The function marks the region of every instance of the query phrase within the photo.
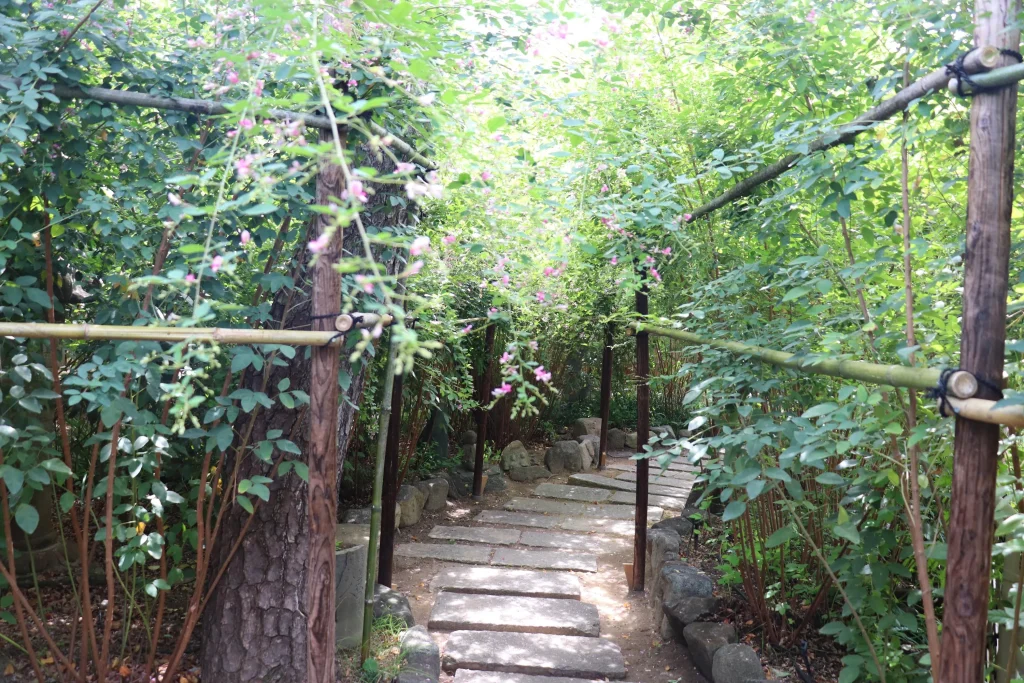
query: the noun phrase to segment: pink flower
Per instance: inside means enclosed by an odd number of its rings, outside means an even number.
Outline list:
[[[257,80],[254,89],[254,93],[256,97],[263,97],[263,89],[265,84],[264,80]]]
[[[464,334],[468,334],[473,329],[473,325],[469,324],[460,331]]]
[[[489,310],[489,315],[494,315],[498,313],[498,309],[495,307],[491,307]]]
[[[510,285],[510,276],[506,274],[501,279],[502,284],[506,286]]]
[[[539,346],[538,342],[536,341],[531,340],[529,343],[530,348],[535,351],[538,350]]]
[[[353,199],[363,203],[368,203],[368,196],[361,181],[357,180],[352,180],[349,184],[347,190],[342,191],[342,199]]]
[[[221,269],[223,265],[223,260],[222,256],[218,255],[212,259],[210,267],[211,271],[215,273]]]
[[[667,247],[662,250],[662,254],[665,255],[670,255],[672,250],[671,249],[670,247]]]
[[[239,77],[236,71],[229,71],[227,74],[227,81],[233,85],[239,83]]]
[[[356,275],[354,279],[357,284],[360,285],[364,292],[368,294],[372,294],[374,290],[373,283],[366,277],[362,275]]]
[[[171,192],[173,193],[168,193],[167,198],[169,203],[173,206],[178,206],[182,204],[182,199],[178,194]]]
[[[488,171],[483,171],[480,176],[482,181],[486,182],[491,180],[494,176]]]
[[[425,236],[419,236],[414,240],[410,246],[409,251],[412,256],[418,256],[427,251],[429,251],[430,245],[430,239]]]
[[[613,256],[610,261],[612,265],[617,265],[618,261],[618,260],[617,256]]]
[[[507,394],[512,391],[512,387],[509,383],[505,382],[500,387],[493,389],[492,393],[495,397],[499,397]]]
[[[59,34],[61,38],[66,38],[70,35],[70,31],[67,29],[62,29]]]
[[[551,373],[544,370],[544,366],[538,366],[534,371],[535,378],[539,381],[546,383],[550,381],[552,377]]]
[[[308,249],[315,254],[320,252],[329,244],[329,237],[327,233],[323,233],[312,241],[308,242]]]
[[[243,230],[240,235],[240,244],[244,245],[250,242],[251,238],[251,233],[247,230]]]
[[[556,273],[555,269],[551,267],[546,267],[544,270],[544,275],[548,277],[549,277]]]
[[[197,280],[196,276],[192,273],[188,273],[185,277],[185,282],[189,284],[194,284]]]
[[[456,243],[456,236],[450,234],[445,236],[442,240],[443,244],[450,245]]]
[[[252,120],[247,118],[243,118],[239,124],[241,128],[247,130],[251,130],[255,125]]]
[[[358,85],[358,81],[354,79],[349,79],[347,82],[347,86],[351,88],[357,87]]]
[[[653,263],[654,263],[654,258],[651,256],[647,256],[646,259],[646,263],[650,264]]]
[[[238,177],[243,178],[249,177],[252,173],[251,165],[252,161],[250,155],[243,158],[236,160],[235,163],[236,170]]]
[[[603,184],[600,191],[603,193],[605,193],[609,192],[609,188],[607,184]]]
[[[415,168],[414,164],[406,162],[398,162],[395,167],[395,173],[405,173],[414,172]]]
[[[818,16],[817,12],[814,8],[807,13],[806,17],[806,21],[810,23],[815,23]]]
[[[545,302],[546,296],[544,292],[543,291],[539,291],[537,292],[536,293],[536,297],[537,301],[542,303]]]
[[[515,356],[510,352],[505,352],[500,359],[500,364],[505,365],[511,361]]]
[[[693,219],[692,214],[686,213],[684,214],[683,215],[683,220],[687,222],[689,222]]]
[[[661,282],[662,278],[658,271],[655,268],[651,268],[650,271],[651,275],[655,278],[656,281]]]
[[[421,270],[424,264],[424,260],[417,260],[409,266],[408,271],[408,275],[412,276],[418,274]]]
[[[610,41],[606,38],[602,37],[596,38],[596,43],[600,49],[606,49],[610,45]]]

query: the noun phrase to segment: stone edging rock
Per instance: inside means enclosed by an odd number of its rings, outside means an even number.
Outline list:
[[[679,553],[681,540],[676,528],[686,528],[685,524],[666,524],[648,531],[647,541],[646,584],[650,591],[650,603],[656,628],[664,639],[674,639],[685,644],[698,671],[712,683],[748,683],[765,679],[759,656],[750,646],[737,643],[737,634],[733,625],[701,621],[717,612],[718,602],[714,595],[714,581],[704,573],[680,560]]]
[[[401,660],[400,669],[396,683],[438,683],[440,676],[440,649],[423,626],[416,626],[409,629],[403,634],[400,645],[400,656]]]

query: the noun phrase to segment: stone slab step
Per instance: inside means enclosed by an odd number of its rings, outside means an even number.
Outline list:
[[[487,547],[443,544],[417,543],[406,543],[395,546],[394,554],[399,557],[433,559],[455,562],[478,564],[489,564],[494,548]]]
[[[520,595],[534,597],[543,597],[579,600],[581,595],[581,587],[579,579],[570,573],[486,567],[452,567],[444,569],[432,580],[431,587],[433,591],[448,591],[462,593],[482,593],[496,595]]]
[[[648,480],[649,484],[656,484],[682,488],[691,489],[697,476],[688,474],[680,476],[675,476],[663,473],[659,474],[652,471],[649,474]],[[635,472],[623,472],[614,478],[621,481],[637,482],[637,473]]]
[[[654,495],[649,493],[648,498],[648,505],[670,510],[681,510],[686,507],[686,498],[684,497]],[[609,502],[617,504],[635,506],[635,492],[619,491],[621,492],[615,492]]]
[[[475,519],[479,523],[502,524],[535,528],[556,529],[589,533],[597,533],[632,537],[634,533],[634,522],[630,519],[594,519],[493,510],[486,510],[479,513]],[[630,505],[634,502],[632,494],[622,493],[628,500],[620,501]],[[666,499],[674,504],[678,504],[678,499]],[[620,502],[613,499],[621,493],[615,493],[611,502]]]
[[[441,592],[437,596],[429,618],[428,628],[432,630],[450,631],[469,630],[553,634],[597,637],[600,633],[600,622],[597,608],[593,605],[575,600],[548,598]]]
[[[575,534],[553,531],[523,531],[520,540],[520,544],[534,547],[553,548],[587,552],[593,554],[612,554],[632,550],[632,541],[619,536],[610,536]]]
[[[559,515],[573,517],[581,517],[611,519],[632,519],[634,511],[621,505],[608,505],[586,504],[577,502],[522,498],[514,498],[505,503],[505,508],[511,511],[528,512]],[[656,507],[648,507],[648,516],[655,521],[660,520],[663,514],[663,510]]]
[[[560,521],[558,517],[535,513],[500,510],[484,510],[479,513],[475,519],[478,523],[497,524],[551,529],[556,527]]]
[[[497,548],[494,553],[490,564],[498,566],[521,567],[535,569],[568,570],[591,572],[597,572],[598,568],[596,555],[576,552],[571,553],[549,550],[527,550],[504,548]]]
[[[514,545],[520,542],[520,530],[471,527],[449,526],[436,526],[429,532],[428,537],[435,539],[464,541],[497,545]]]
[[[546,483],[542,483],[534,489],[534,495],[540,497],[595,503],[606,502],[611,496],[611,492],[605,490],[585,487]]]
[[[442,659],[442,667],[450,674],[462,669],[519,674],[558,676],[573,678],[594,678],[623,679],[626,674],[624,661],[620,649],[612,642],[599,638],[538,634],[489,632],[483,631],[454,631],[448,639]]]
[[[569,476],[569,484],[582,486],[586,486],[623,491],[636,492],[636,482],[628,482],[602,476],[598,474],[580,473]],[[648,489],[649,494],[686,498],[689,492],[673,487],[654,484],[649,484]]]
[[[680,461],[672,461],[665,470],[670,472],[687,473],[699,473],[700,468],[694,465]],[[609,461],[606,467],[607,469],[623,471],[636,471],[636,461],[632,460],[627,460],[623,461]],[[650,470],[653,472],[663,470],[655,461],[650,461]]]
[[[543,676],[476,671],[461,669],[456,672],[454,683],[600,683],[600,680]]]

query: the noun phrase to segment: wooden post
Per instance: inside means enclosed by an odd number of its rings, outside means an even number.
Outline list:
[[[310,401],[307,422],[309,430],[308,471],[308,523],[309,543],[307,593],[307,680],[311,683],[335,683],[335,551],[337,444],[337,416],[340,358],[338,349],[326,345],[311,349]],[[343,230],[337,226],[326,248],[320,252],[311,270],[312,330],[330,331],[341,306],[341,276],[334,266],[343,256]],[[345,184],[341,167],[333,161],[324,161],[318,171],[316,186],[316,203],[327,207],[340,196]],[[329,228],[332,219],[329,214],[319,214],[313,224],[316,238]],[[332,141],[332,131],[321,130],[320,142]]]
[[[472,500],[477,501],[482,500],[483,491],[484,450],[488,417],[488,411],[484,408],[490,399],[491,389],[490,379],[493,350],[496,329],[493,322],[487,326],[485,337],[485,353],[482,365],[479,397],[480,407],[477,413],[477,438],[475,454],[473,489]]]
[[[613,325],[610,321],[605,328],[605,340],[602,357],[602,368],[600,394],[600,417],[601,423],[600,430],[598,470],[605,470],[607,463],[607,442],[608,424],[610,416],[610,401],[613,357]]]
[[[645,458],[637,461],[634,551],[632,590],[640,592],[644,591],[646,554],[648,503],[648,483],[649,461]],[[637,453],[643,453],[649,438],[650,400],[649,377],[650,372],[649,349],[649,336],[647,332],[639,331],[636,336],[637,416]],[[636,295],[636,312],[641,319],[646,319],[648,312],[648,288],[645,277],[641,275],[641,288]]]
[[[971,104],[970,147],[965,270],[960,367],[980,378],[979,397],[992,399],[999,396],[992,386],[1002,386],[1005,340],[1017,98],[1016,83],[996,91],[976,95]],[[943,627],[940,658],[942,683],[972,683],[982,680],[986,657],[986,626],[988,613],[996,479],[1000,427],[958,418],[956,424]],[[975,0],[975,42],[1018,51],[1021,31],[1017,27],[1018,0]],[[1006,56],[1003,65],[1016,61]]]
[[[395,513],[399,484],[398,480],[399,470],[399,450],[401,430],[401,412],[403,381],[403,375],[396,374],[393,381],[391,406],[384,466],[384,479],[382,501],[378,575],[377,584],[392,587],[394,542],[395,538]]]

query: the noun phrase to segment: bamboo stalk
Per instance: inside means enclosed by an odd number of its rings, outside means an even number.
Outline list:
[[[325,331],[230,328],[197,328],[145,326],[128,326],[81,324],[13,323],[0,323],[0,336],[23,338],[49,338],[95,340],[125,340],[171,342],[192,341],[205,341],[226,344],[280,344],[294,346],[339,346],[345,343],[339,332]],[[372,327],[376,325],[390,326],[393,321],[392,316],[372,314],[339,315],[334,327],[341,332]]]
[[[976,86],[984,89],[1001,87],[1024,80],[1024,62],[996,69],[989,72],[972,75],[971,79]],[[958,88],[958,79],[954,78],[948,82],[948,89],[955,93]],[[971,94],[975,89],[965,82],[963,90],[965,94]]]
[[[790,154],[748,177],[714,199],[692,211],[688,220],[691,222],[751,193],[758,186],[782,175],[802,159],[818,152],[849,143],[860,133],[906,109],[912,102],[947,86],[950,80],[950,73],[943,67],[930,73],[837,130],[822,136],[809,143],[806,152]],[[986,45],[971,53],[964,61],[964,71],[971,74],[991,68],[998,64],[1000,57],[999,49]],[[976,82],[980,77],[973,77]]]
[[[127,90],[116,90],[94,87],[86,87],[76,88],[54,83],[52,87],[52,93],[62,99],[89,99],[126,106],[133,106],[214,115],[231,114],[230,103],[187,98],[158,96]],[[430,170],[437,170],[437,165],[419,153],[408,143],[397,137],[372,120],[369,124],[372,133],[390,140],[390,146],[400,151],[413,161]],[[328,117],[279,109],[270,109],[264,115],[272,120],[301,122],[306,126],[323,130],[329,130],[333,127]]]

